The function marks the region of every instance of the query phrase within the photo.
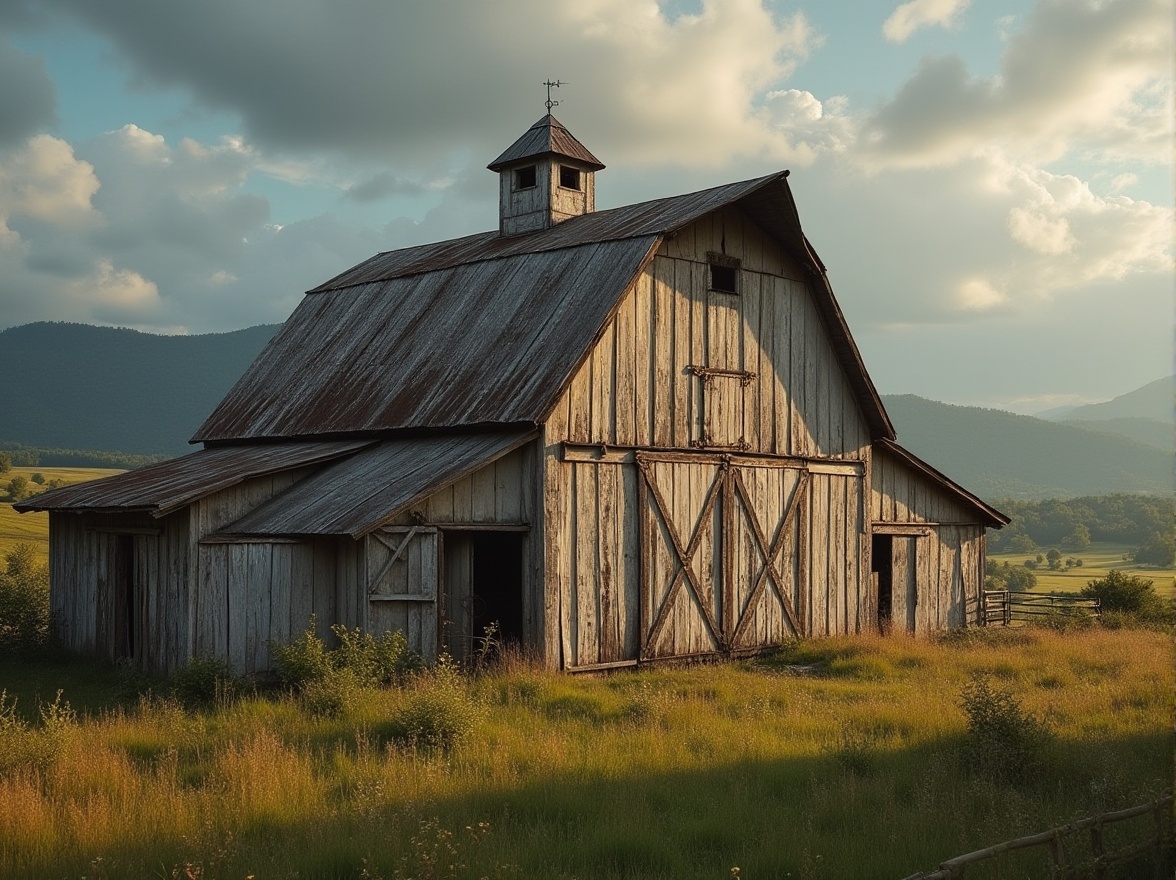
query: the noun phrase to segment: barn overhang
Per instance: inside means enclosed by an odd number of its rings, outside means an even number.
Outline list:
[[[48,491],[14,505],[18,512],[42,511],[61,512],[147,513],[156,518],[164,517],[200,499],[253,478],[323,463],[357,452],[375,442],[374,441],[296,442],[222,447],[204,450],[109,477]]]
[[[280,538],[323,536],[344,536],[356,539],[373,532],[424,499],[515,450],[537,437],[535,430],[470,434],[456,434],[384,441],[349,458],[339,461],[298,483],[218,532],[215,537]]]

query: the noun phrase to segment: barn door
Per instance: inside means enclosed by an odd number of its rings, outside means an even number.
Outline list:
[[[719,508],[727,471],[726,462],[714,456],[685,459],[638,456],[637,462],[641,475],[638,485],[640,519],[642,659],[712,653],[726,649],[721,626],[721,515]]]
[[[368,605],[366,630],[378,635],[386,631],[400,631],[405,634],[409,648],[428,660],[435,660],[437,653],[438,619],[437,615],[439,538],[436,528],[415,527],[384,527],[366,537],[366,561]]]
[[[807,496],[809,473],[798,468],[773,466],[732,466],[729,471],[724,530],[730,576],[727,589],[729,614],[725,629],[731,650],[751,649],[778,643],[785,638],[803,635],[806,631],[801,618],[804,608],[805,592],[802,588],[805,578],[804,558],[799,549],[804,543],[804,500]]]
[[[808,472],[796,466],[733,464],[729,456],[640,456],[636,459],[642,476],[639,485],[641,580],[642,659],[747,650],[777,643],[785,637],[804,634],[803,611],[805,573],[803,547],[804,502],[808,483]]]

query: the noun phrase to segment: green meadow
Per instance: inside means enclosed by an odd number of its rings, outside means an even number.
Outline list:
[[[80,660],[0,661],[9,712],[0,718],[0,877],[339,878],[900,878],[974,849],[1150,799],[1171,785],[1173,668],[1170,635],[1150,631],[1089,629],[1070,633],[1022,628],[965,631],[936,639],[861,637],[794,643],[762,661],[631,671],[591,678],[551,674],[518,662],[470,676],[419,675],[398,687],[363,689],[336,714],[324,716],[305,696],[248,690],[200,709],[184,706],[163,683]],[[977,680],[1013,703],[1015,724],[1030,736],[1020,744],[969,727],[961,697]],[[1001,860],[1002,877],[1046,876],[1043,849]],[[1144,836],[1153,827],[1146,822],[1106,832],[1108,846]],[[451,731],[441,743],[404,734],[425,729]],[[35,711],[59,691],[71,707]],[[1090,844],[1079,837],[1069,852],[1077,859]]]
[[[1033,592],[1052,594],[1079,592],[1092,580],[1104,577],[1110,570],[1115,569],[1152,580],[1157,592],[1161,595],[1170,598],[1176,596],[1176,568],[1163,568],[1147,565],[1138,565],[1129,560],[1133,546],[1125,544],[1100,543],[1094,542],[1084,551],[1063,550],[1063,561],[1068,558],[1080,558],[1083,565],[1062,571],[1051,571],[1044,561],[1033,571],[1038,580]],[[1018,553],[1014,552],[994,553],[989,552],[988,558],[999,563],[1007,562],[1012,565],[1022,565],[1027,560],[1035,560],[1037,554]]]

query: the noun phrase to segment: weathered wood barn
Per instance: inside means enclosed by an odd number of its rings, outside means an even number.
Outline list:
[[[1004,516],[899,446],[817,256],[803,234],[785,172],[691,194],[595,212],[593,175],[605,166],[548,114],[488,167],[501,177],[498,231],[377,255],[313,290],[196,434],[203,451],[100,481],[48,492],[18,506],[51,512],[51,606],[65,644],[167,671],[201,655],[228,659],[242,673],[267,669],[269,646],[317,623],[403,630],[416,650],[464,657],[491,621],[554,668],[583,671],[652,660],[756,651],[787,637],[893,630],[915,633],[978,623],[986,528],[1008,522]]]

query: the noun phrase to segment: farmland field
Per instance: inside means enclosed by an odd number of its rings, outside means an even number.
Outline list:
[[[0,877],[123,877],[588,878],[900,878],[968,851],[1151,799],[1171,785],[1173,667],[1168,633],[1095,628],[1077,632],[977,629],[939,639],[841,638],[789,644],[775,658],[722,665],[648,669],[588,679],[545,673],[521,664],[471,678],[422,677],[400,688],[361,691],[336,715],[315,714],[312,703],[279,692],[253,693],[198,711],[169,698],[166,684],[78,661],[0,662],[0,680],[28,718],[61,687],[80,715],[31,734],[0,733]],[[1016,702],[1048,735],[1001,774],[975,768],[975,746],[1001,745],[969,729],[961,700],[975,674]],[[431,747],[404,736],[406,716],[417,723],[461,727],[451,747]],[[1042,849],[1003,858],[1000,877],[1048,876]],[[1080,839],[1067,850],[1070,860],[1089,859],[1089,842]],[[1134,827],[1135,841],[1155,827],[1146,822]]]
[[[1104,577],[1112,568],[1152,580],[1157,591],[1162,596],[1171,597],[1176,596],[1176,569],[1134,564],[1128,560],[1133,547],[1129,545],[1096,542],[1084,551],[1063,551],[1063,558],[1081,558],[1083,565],[1063,571],[1050,571],[1046,563],[1041,563],[1035,571],[1037,582],[1034,592],[1051,594],[1079,592],[1089,581]],[[1007,562],[1012,565],[1022,565],[1026,559],[1035,559],[1036,554],[1008,552],[996,553],[989,552],[988,558],[999,563]]]
[[[0,502],[0,557],[19,543],[29,543],[34,545],[42,559],[48,559],[48,515],[44,513],[17,514],[9,504]],[[27,467],[14,467],[0,477],[0,483],[5,483],[17,475],[31,478],[34,473],[41,473],[47,481],[57,479],[68,485],[121,473],[116,469]]]

